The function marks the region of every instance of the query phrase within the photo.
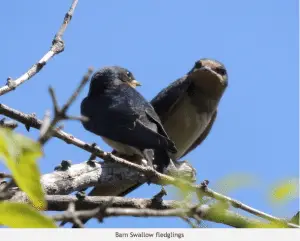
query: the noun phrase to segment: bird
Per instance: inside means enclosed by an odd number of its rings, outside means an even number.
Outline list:
[[[146,160],[148,166],[154,167],[157,171],[162,172],[172,161],[169,156],[177,152],[176,147],[165,131],[157,114],[152,106],[135,88],[141,85],[135,78],[131,72],[125,68],[118,66],[110,66],[102,68],[93,74],[90,84],[88,95],[83,100],[81,104],[81,115],[88,118],[82,122],[85,129],[101,137],[110,146],[114,149],[113,152],[120,155],[131,156],[138,156],[140,160]],[[96,187],[88,194],[93,196],[98,195],[99,189]],[[81,220],[82,223],[86,223],[89,219]],[[76,224],[71,228],[79,228]]]
[[[81,122],[85,129],[99,136],[118,153],[130,156],[138,156],[146,160],[148,166],[155,167],[159,172],[163,172],[170,162],[170,155],[177,152],[176,147],[165,131],[157,114],[152,106],[135,88],[141,85],[135,78],[131,72],[125,68],[118,66],[109,66],[102,68],[93,74],[90,84],[88,95],[83,100],[81,104],[81,115],[85,116],[89,120]]]
[[[180,159],[193,150],[204,141],[210,132],[217,117],[217,113],[218,105],[228,85],[228,75],[225,66],[220,62],[213,59],[204,58],[195,62],[194,66],[186,75],[172,83],[160,92],[152,99],[151,103],[159,117],[166,131],[175,144],[178,151],[172,155],[175,160]]]

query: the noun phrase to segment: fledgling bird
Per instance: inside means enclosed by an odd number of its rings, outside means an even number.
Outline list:
[[[220,100],[228,84],[228,78],[225,66],[221,63],[212,59],[201,59],[196,61],[194,67],[183,77],[177,80],[157,94],[157,96],[150,102],[159,116],[166,131],[175,144],[178,150],[173,156],[176,161],[194,149],[203,142],[209,133],[213,125],[217,115],[217,108]]]
[[[132,73],[126,69],[118,66],[112,66],[103,68],[96,72],[92,77],[88,94],[81,104],[81,115],[88,117],[88,121],[82,122],[85,129],[99,136],[119,154],[127,156],[138,156],[140,160],[146,159],[148,165],[156,167],[157,171],[163,172],[164,168],[168,166],[171,160],[170,155],[177,152],[175,145],[169,138],[163,127],[159,118],[151,104],[138,92],[134,89],[141,84],[136,81]],[[88,194],[94,196],[102,192],[96,187]],[[82,220],[83,224],[89,220]],[[77,229],[77,224],[72,227]]]
[[[81,115],[88,117],[88,121],[82,123],[84,128],[97,135],[101,136],[105,142],[116,150],[119,154],[136,155],[146,159],[148,165],[154,165],[159,172],[163,172],[164,168],[168,166],[170,161],[170,153],[176,153],[177,150],[174,144],[169,138],[162,125],[159,118],[151,104],[138,92],[136,91],[135,87],[141,85],[135,79],[132,73],[124,68],[116,66],[102,68],[96,72],[92,77],[88,94],[81,104]]]

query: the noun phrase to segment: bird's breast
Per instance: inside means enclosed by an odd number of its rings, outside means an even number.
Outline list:
[[[172,141],[174,141],[178,151],[172,158],[178,159],[184,154],[199,137],[203,132],[206,128],[212,118],[213,112],[208,111],[203,108],[198,107],[202,104],[211,104],[209,103],[196,103],[199,105],[195,105],[194,101],[191,97],[186,94],[174,108],[170,112],[167,118],[163,124],[166,130]]]

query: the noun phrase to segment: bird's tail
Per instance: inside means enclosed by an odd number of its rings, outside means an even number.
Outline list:
[[[136,189],[144,184],[145,183],[137,183],[139,184],[135,184],[135,185],[131,187],[119,194],[117,196],[121,197],[125,196]]]
[[[177,149],[174,142],[169,139],[167,139],[167,150],[171,153],[177,153]]]

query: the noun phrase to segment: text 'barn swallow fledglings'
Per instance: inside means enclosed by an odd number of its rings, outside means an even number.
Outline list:
[[[176,153],[177,150],[174,144],[169,138],[164,129],[159,118],[151,104],[145,100],[140,93],[136,91],[135,87],[140,85],[135,79],[131,72],[124,68],[116,66],[102,68],[96,72],[92,77],[88,94],[81,104],[81,114],[90,120],[82,123],[86,129],[95,134],[101,136],[106,143],[115,149],[118,153],[128,155],[137,155],[147,160],[147,164],[156,167],[158,171],[163,172],[164,168],[168,166],[170,161],[170,153]]]

